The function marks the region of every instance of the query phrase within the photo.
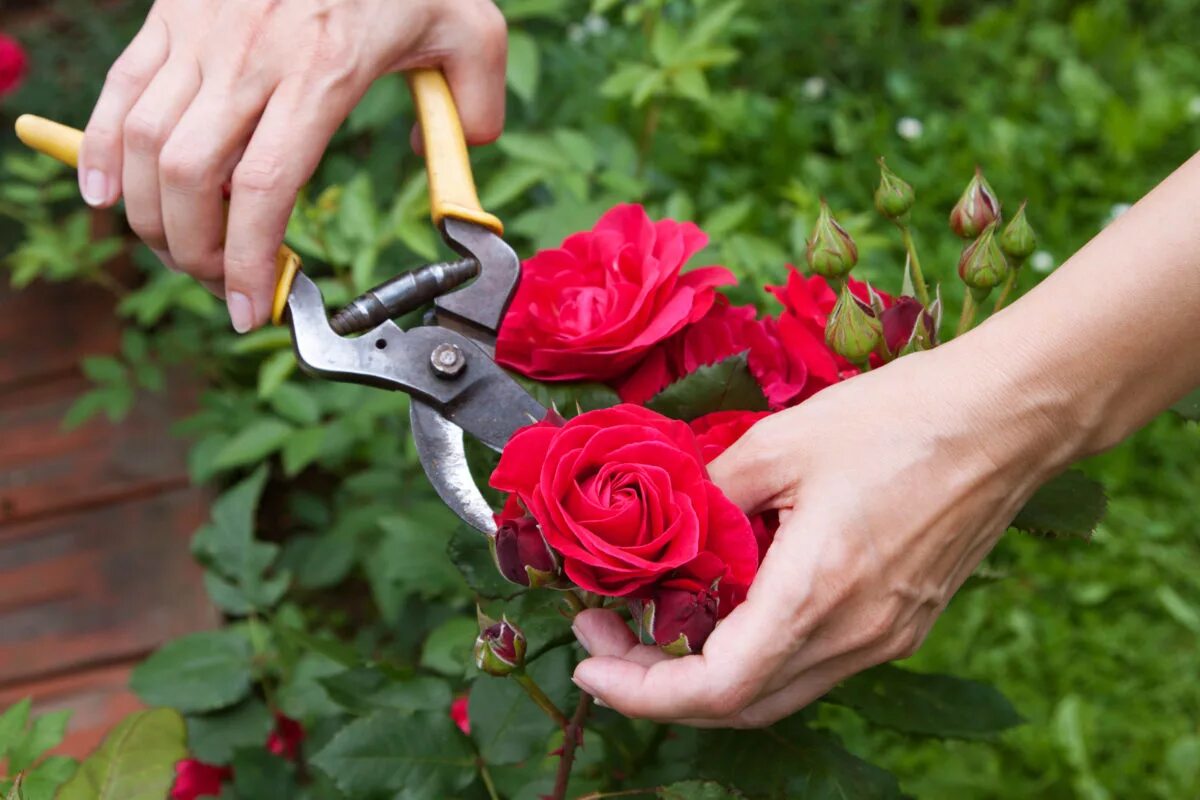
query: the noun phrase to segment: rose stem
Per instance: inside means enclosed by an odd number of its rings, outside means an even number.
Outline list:
[[[1021,269],[1025,260],[1016,260],[1013,264],[1003,285],[999,296],[993,309],[993,313],[1000,311],[1006,304],[1014,290]]]
[[[574,590],[567,590],[563,595],[566,602],[570,607],[573,616],[584,610],[586,607],[584,603]]]
[[[488,793],[490,800],[500,800],[495,784],[485,761],[481,757],[477,762],[483,782]]]
[[[583,732],[583,727],[593,699],[587,692],[581,691],[579,700],[573,716],[564,731],[563,749],[556,776],[554,789],[551,796],[552,800],[565,800],[571,771],[576,749]]]
[[[551,719],[559,726],[565,729],[571,724],[566,717],[524,669],[519,669],[511,673],[511,677],[517,681],[535,703],[544,710]]]
[[[978,306],[973,294],[969,288],[966,293],[958,326],[956,330],[955,337],[961,336],[969,330],[973,324],[978,310]]]
[[[923,306],[928,307],[930,303],[928,288],[926,284],[915,244],[910,230],[907,224],[896,222],[901,231],[904,244],[909,260],[910,271],[913,285],[919,299]]]

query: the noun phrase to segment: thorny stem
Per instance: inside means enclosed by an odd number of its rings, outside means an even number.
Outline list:
[[[520,669],[511,673],[511,677],[523,688],[530,697],[559,727],[568,728],[570,722],[563,713],[524,669]]]
[[[896,222],[902,234],[903,241],[908,257],[912,281],[918,298],[924,307],[928,307],[930,303],[930,298],[917,251],[910,229],[906,223]]]
[[[573,716],[564,731],[563,747],[551,800],[565,800],[576,749],[582,735],[585,721],[593,699],[591,695],[581,690],[579,699]]]
[[[1015,288],[1019,273],[1024,263],[1024,259],[1014,261],[995,304],[993,309],[993,313],[999,312],[1007,303]]]

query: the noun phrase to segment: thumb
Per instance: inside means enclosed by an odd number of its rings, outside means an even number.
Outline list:
[[[727,497],[745,512],[751,514],[773,507],[780,496],[788,490],[790,483],[789,475],[794,472],[801,453],[791,444],[804,438],[797,435],[802,423],[797,414],[799,408],[767,416],[758,422],[722,454],[708,464],[708,471],[711,478]]]

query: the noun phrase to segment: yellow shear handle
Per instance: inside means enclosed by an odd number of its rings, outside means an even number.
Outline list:
[[[77,167],[79,153],[83,138],[83,132],[60,123],[32,115],[22,115],[17,119],[15,127],[19,139],[30,148],[56,159],[71,167]],[[272,310],[272,320],[279,325],[286,306],[287,297],[295,275],[301,264],[299,256],[286,245],[281,245],[276,255],[276,290]]]
[[[415,105],[425,151],[433,222],[438,225],[447,217],[475,223],[499,235],[503,235],[503,225],[497,217],[483,210],[477,195],[464,134],[454,99],[442,71],[435,69],[419,69],[408,73],[408,81]]]

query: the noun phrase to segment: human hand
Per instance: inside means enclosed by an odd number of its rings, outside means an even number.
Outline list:
[[[956,344],[903,358],[884,368],[831,387],[797,407],[764,419],[708,468],[715,482],[749,514],[778,508],[782,524],[745,601],[717,626],[700,654],[675,659],[653,646],[640,645],[623,620],[611,610],[584,611],[575,622],[576,635],[591,655],[575,671],[575,682],[624,715],[702,726],[765,727],[814,701],[843,679],[872,666],[915,652],[947,602],[989,551],[1033,490],[1071,460],[1069,427],[1049,418],[1047,398],[1055,394],[1011,379],[1001,363],[981,363]]]
[[[504,19],[491,0],[287,0],[280,2],[157,0],[140,32],[112,66],[86,130],[79,162],[79,184],[85,200],[98,208],[112,205],[123,195],[130,225],[167,266],[187,272],[227,299],[233,327],[242,333],[266,322],[275,280],[275,257],[299,188],[311,177],[330,138],[373,81],[384,73],[421,67],[442,67],[454,94],[469,143],[485,143],[498,137],[504,124],[506,33]],[[231,182],[228,232],[223,217],[223,186]]]

